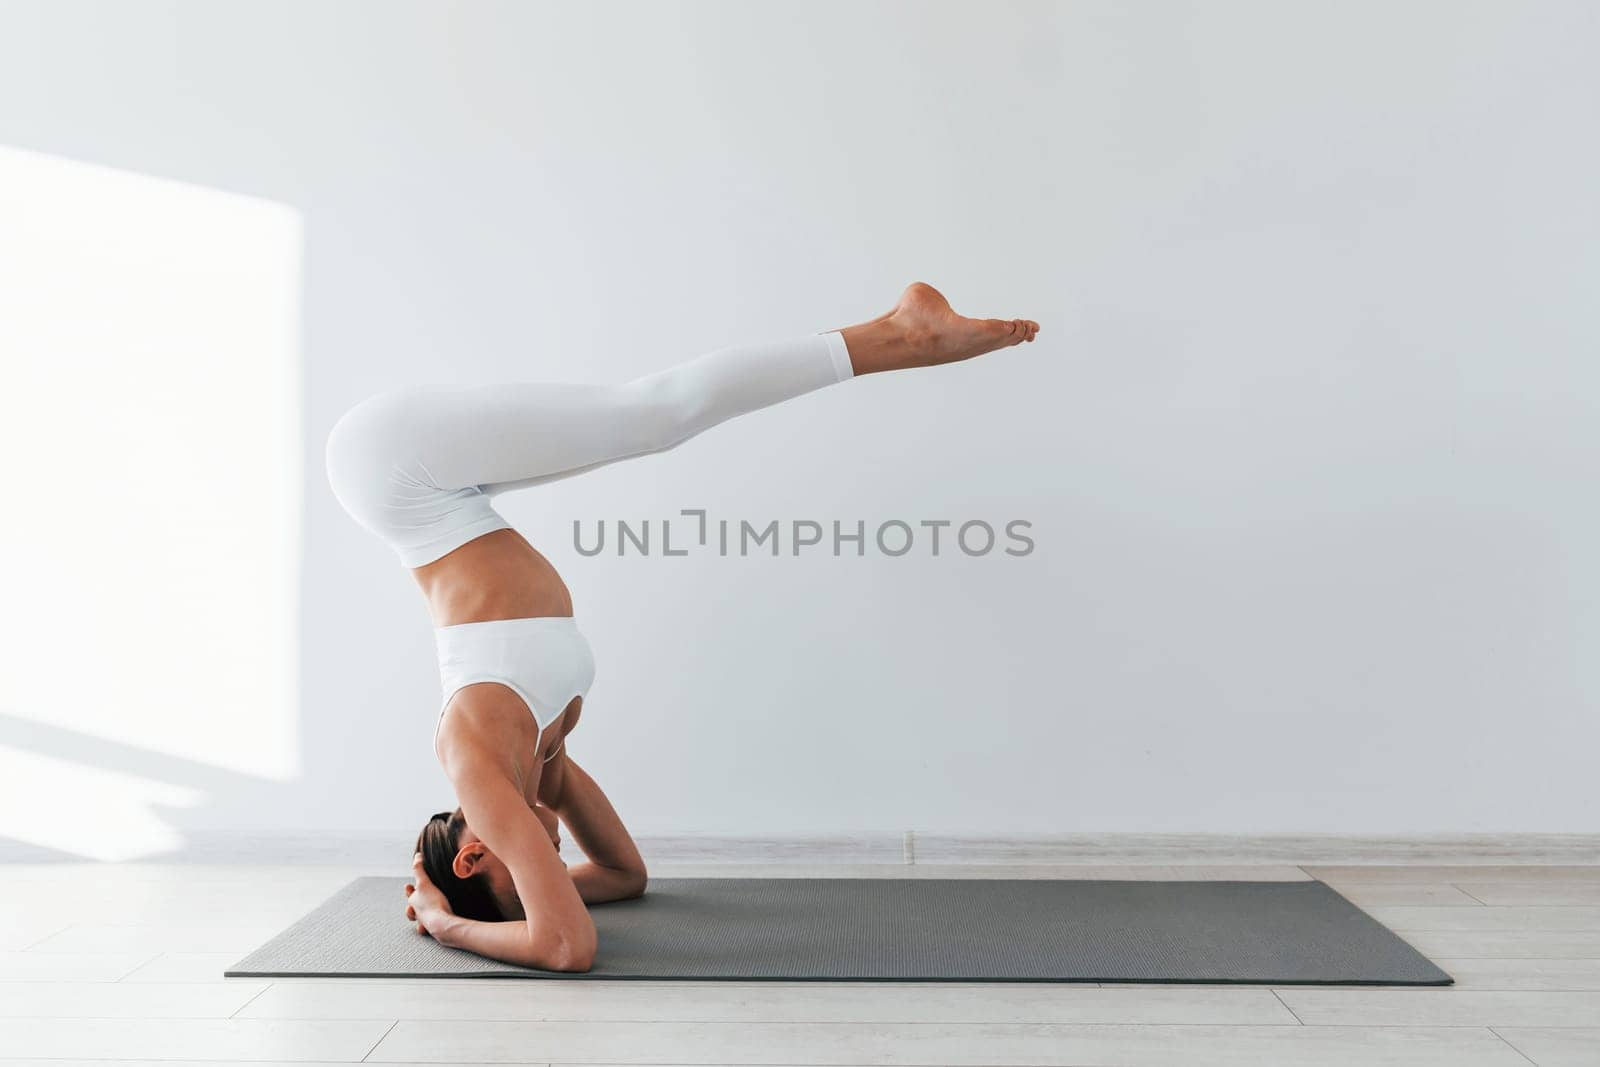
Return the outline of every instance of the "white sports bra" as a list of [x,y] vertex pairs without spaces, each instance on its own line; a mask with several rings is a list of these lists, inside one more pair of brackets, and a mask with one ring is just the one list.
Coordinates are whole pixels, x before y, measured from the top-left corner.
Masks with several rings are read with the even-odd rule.
[[486,682],[500,683],[515,692],[527,707],[538,728],[535,752],[544,732],[575,698],[586,695],[593,682],[595,667],[591,648],[572,617],[551,616],[466,623],[434,628],[443,693],[440,716],[458,690],[468,685]]

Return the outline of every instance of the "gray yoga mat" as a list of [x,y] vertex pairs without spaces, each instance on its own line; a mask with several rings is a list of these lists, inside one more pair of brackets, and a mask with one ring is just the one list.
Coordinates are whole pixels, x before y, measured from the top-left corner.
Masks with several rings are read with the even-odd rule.
[[600,941],[596,965],[585,975],[561,975],[501,963],[438,945],[402,918],[404,878],[362,877],[225,972],[228,976],[497,977],[687,980],[889,980],[1444,985],[1453,980],[1410,946],[1321,882],[1262,882],[907,879],[657,879],[643,898],[593,908]]

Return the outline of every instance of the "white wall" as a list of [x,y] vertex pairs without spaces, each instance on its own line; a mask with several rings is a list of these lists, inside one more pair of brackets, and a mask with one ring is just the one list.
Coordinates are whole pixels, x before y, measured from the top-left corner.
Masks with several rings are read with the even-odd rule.
[[[169,773],[206,789],[207,803],[171,816],[187,829],[409,829],[450,799],[429,747],[438,698],[427,618],[404,570],[335,504],[321,475],[321,438],[344,408],[379,388],[426,380],[623,379],[721,345],[835,328],[880,313],[908,280],[929,279],[970,312],[1039,319],[1038,343],[955,369],[858,381],[720,429],[676,451],[501,501],[566,576],[601,668],[575,747],[639,831],[809,832],[911,827],[955,831],[1595,831],[1600,674],[1600,509],[1596,503],[1600,147],[1600,9],[1586,2],[1353,4],[755,3],[664,4],[17,4],[0,5],[0,143],[287,204],[303,221],[304,522],[298,777],[284,783],[184,764]],[[732,519],[1029,519],[1038,549],[1028,557],[581,559],[569,522],[666,516],[695,505]],[[76,520],[114,526],[86,488]]]

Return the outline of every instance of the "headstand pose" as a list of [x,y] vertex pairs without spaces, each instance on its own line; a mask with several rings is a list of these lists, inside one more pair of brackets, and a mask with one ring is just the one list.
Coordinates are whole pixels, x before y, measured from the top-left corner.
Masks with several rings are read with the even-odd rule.
[[[388,542],[422,587],[435,629],[444,702],[433,745],[461,806],[431,817],[418,838],[405,916],[442,943],[508,962],[552,970],[588,970],[596,952],[596,930],[584,905],[637,896],[646,888],[646,867],[631,837],[602,791],[564,750],[595,674],[590,648],[574,622],[570,593],[550,563],[499,516],[490,503],[497,493],[566,477],[632,456],[664,451],[723,421],[862,374],[959,361],[1034,338],[1040,327],[1031,320],[965,319],[933,287],[915,282],[891,311],[862,325],[785,341],[722,348],[676,367],[618,386],[521,383],[466,387],[430,386],[384,392],[352,408],[333,428],[327,446],[328,475],[336,496],[357,521]],[[588,860],[568,869],[558,855],[560,823],[566,825]]]

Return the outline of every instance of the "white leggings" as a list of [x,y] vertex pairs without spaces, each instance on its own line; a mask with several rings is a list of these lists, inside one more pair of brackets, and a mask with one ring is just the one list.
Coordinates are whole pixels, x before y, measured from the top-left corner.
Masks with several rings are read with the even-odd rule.
[[833,332],[784,341],[728,347],[619,386],[524,383],[471,386],[422,386],[380,393],[349,410],[332,429],[327,444],[327,470],[334,493],[353,518],[390,544],[407,567],[421,567],[481,535],[510,526],[492,507],[489,499],[501,492],[563,478],[632,456],[665,451],[720,422],[853,377],[852,363],[842,335]]

